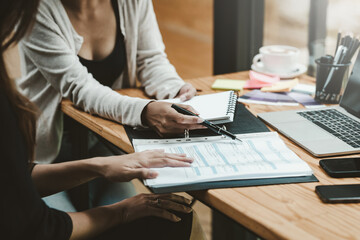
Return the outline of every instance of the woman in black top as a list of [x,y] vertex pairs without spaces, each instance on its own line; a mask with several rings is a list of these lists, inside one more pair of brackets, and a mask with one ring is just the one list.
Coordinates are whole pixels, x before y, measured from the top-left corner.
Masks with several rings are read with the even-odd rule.
[[[101,180],[91,181],[86,185],[87,191],[83,192],[76,190],[67,191],[44,198],[46,204],[59,210],[70,211],[83,209],[84,205],[88,205],[91,207],[95,207],[110,204],[136,195],[136,190],[131,182],[110,182]],[[126,64],[126,53],[124,37],[120,30],[120,21],[118,0],[111,0],[111,5],[115,16],[116,22],[115,44],[113,50],[106,56],[99,59],[88,59],[78,54],[79,59],[82,64],[93,77],[103,85],[111,87],[124,71]],[[73,153],[77,146],[73,144],[74,135],[79,135],[79,124],[68,116],[64,114],[64,132],[62,138],[60,150],[58,155],[54,162],[65,162],[77,159]],[[87,142],[87,157],[104,156],[110,156],[114,155],[102,141],[98,140],[97,136],[90,131],[85,129],[81,135],[81,141]],[[86,204],[82,204],[76,201],[80,193],[85,200]]]
[[187,206],[190,200],[174,195],[164,195],[144,194],[110,205],[91,209],[83,212],[67,213],[48,208],[40,198],[64,190],[102,176],[110,181],[128,181],[134,178],[155,178],[158,174],[148,169],[151,167],[178,166],[189,166],[192,160],[183,155],[167,154],[161,151],[150,151],[114,157],[81,160],[66,163],[37,165],[32,164],[34,154],[36,110],[30,102],[17,91],[7,73],[4,61],[4,51],[13,43],[19,40],[27,31],[36,11],[38,0],[13,0],[0,2],[0,120],[0,156],[1,161],[0,174],[0,187],[2,192],[0,200],[0,235],[2,239],[87,239],[97,237],[103,239],[115,238],[120,239],[136,238],[161,239],[169,238],[173,239],[188,238],[191,226],[191,209]]

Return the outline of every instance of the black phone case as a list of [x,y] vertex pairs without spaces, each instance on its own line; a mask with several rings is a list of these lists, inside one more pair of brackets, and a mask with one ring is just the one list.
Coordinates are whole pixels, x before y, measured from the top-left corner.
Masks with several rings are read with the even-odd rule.
[[328,168],[326,164],[327,159],[322,159],[324,160],[320,160],[319,163],[321,167],[328,175],[334,178],[347,178],[356,177],[360,177],[360,171],[333,171]]
[[315,191],[319,197],[322,201],[322,202],[327,203],[359,203],[360,201],[360,197],[355,199],[354,198],[350,198],[342,197],[344,198],[339,197],[333,198],[328,198],[323,195],[320,189],[320,188],[326,186],[330,186],[328,185],[320,185],[315,187]]

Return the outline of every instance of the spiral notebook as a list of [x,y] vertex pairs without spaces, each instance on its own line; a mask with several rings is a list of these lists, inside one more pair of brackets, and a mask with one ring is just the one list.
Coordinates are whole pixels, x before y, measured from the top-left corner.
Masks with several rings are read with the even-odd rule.
[[196,96],[189,100],[182,103],[179,98],[164,100],[164,101],[177,104],[183,104],[192,106],[195,110],[199,112],[199,116],[204,119],[210,121],[215,124],[221,124],[226,123],[233,122],[235,110],[236,106],[237,96],[234,91],[227,91],[218,93]]

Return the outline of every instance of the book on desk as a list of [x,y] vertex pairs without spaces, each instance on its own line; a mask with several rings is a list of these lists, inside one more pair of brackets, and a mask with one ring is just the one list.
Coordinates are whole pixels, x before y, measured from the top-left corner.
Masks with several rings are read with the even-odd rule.
[[[238,145],[231,140],[223,139],[207,129],[190,131],[190,139],[185,139],[180,135],[170,139],[162,139],[151,129],[138,131],[126,125],[125,129],[136,151],[141,151],[147,149],[157,149],[162,148],[168,151],[183,151],[195,158],[195,162],[192,167],[185,169],[155,169],[160,172],[158,177],[155,181],[148,181],[144,182],[150,189],[153,193],[161,193],[191,191],[208,189],[265,185],[292,183],[311,182],[318,181],[306,163],[300,159],[289,149],[285,145],[276,133],[270,133],[267,127],[258,118],[253,115],[241,104],[236,104],[236,109],[233,122],[224,124],[228,130],[242,138],[244,145]],[[220,172],[221,169],[230,169],[230,172],[216,176],[213,171]],[[268,151],[265,159],[263,150],[256,145],[261,142]],[[208,165],[207,168],[199,168],[206,163],[201,159],[200,154],[204,157]],[[230,156],[227,149],[232,150],[232,153],[238,152],[239,156]],[[170,184],[169,175],[174,175],[175,179]],[[250,153],[251,151],[252,157],[256,156],[256,160],[251,163]],[[246,155],[243,151],[248,152],[248,158],[243,157]],[[193,178],[185,178],[192,173]],[[210,162],[216,164],[210,167]],[[239,172],[234,172],[236,167]],[[207,171],[208,174],[201,175]],[[167,182],[165,185],[161,181]],[[272,160],[276,162],[271,164]],[[291,159],[287,159],[290,155]],[[247,174],[245,169],[249,171]]]

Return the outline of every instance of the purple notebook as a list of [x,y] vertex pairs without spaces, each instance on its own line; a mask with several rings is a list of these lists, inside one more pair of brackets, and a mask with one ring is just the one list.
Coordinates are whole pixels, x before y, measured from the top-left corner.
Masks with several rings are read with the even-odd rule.
[[314,100],[310,95],[306,94],[299,93],[293,92],[281,92],[277,93],[271,92],[263,92],[259,90],[254,90],[238,98],[238,102],[251,103],[270,105],[274,105],[295,106],[301,104],[308,108],[322,107],[323,105]]
[[296,101],[285,93],[261,92],[263,91],[258,90],[254,90],[242,96],[238,99],[239,102],[250,103],[264,104],[271,105],[282,105],[295,106],[299,105],[297,101]]

